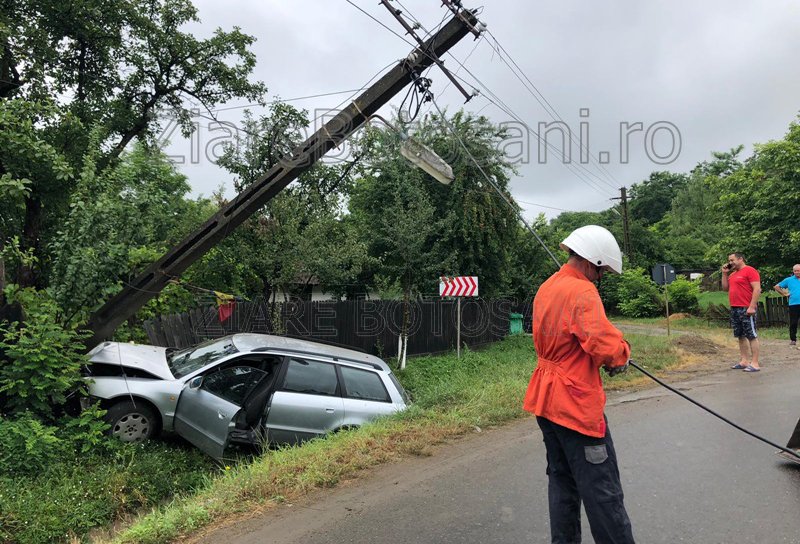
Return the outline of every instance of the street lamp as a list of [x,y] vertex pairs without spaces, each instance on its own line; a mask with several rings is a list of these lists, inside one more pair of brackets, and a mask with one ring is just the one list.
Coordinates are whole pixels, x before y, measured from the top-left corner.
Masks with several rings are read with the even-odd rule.
[[440,157],[431,149],[394,126],[382,117],[378,115],[371,115],[368,120],[377,119],[396,132],[400,135],[402,142],[400,146],[400,154],[413,164],[427,173],[444,185],[449,185],[454,179],[453,171],[450,165]]

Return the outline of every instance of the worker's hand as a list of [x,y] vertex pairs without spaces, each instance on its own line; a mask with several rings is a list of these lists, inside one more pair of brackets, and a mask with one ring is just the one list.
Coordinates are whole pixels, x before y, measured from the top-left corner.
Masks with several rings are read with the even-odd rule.
[[611,377],[616,376],[616,375],[627,371],[629,365],[627,361],[624,365],[615,367],[610,367],[604,364],[603,368],[608,376]]
[[748,307],[746,311],[746,314],[749,315],[755,315],[756,313],[756,309],[751,307]]

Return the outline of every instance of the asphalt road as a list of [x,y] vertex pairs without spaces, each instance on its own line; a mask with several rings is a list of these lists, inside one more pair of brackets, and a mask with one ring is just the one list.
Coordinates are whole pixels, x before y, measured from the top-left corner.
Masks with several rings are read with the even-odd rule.
[[[481,432],[440,448],[432,457],[407,460],[373,470],[368,476],[318,494],[300,504],[287,505],[207,534],[200,541],[233,544],[258,543],[351,544],[397,543],[412,544],[483,543],[549,543],[544,447],[535,420],[527,419],[499,429]],[[800,543],[800,466],[780,460],[771,447],[740,433],[668,391],[658,388],[611,398],[606,411],[617,449],[628,511],[638,543],[767,544]],[[683,391],[745,427],[784,445],[800,415],[800,351],[785,360],[752,375],[737,371],[723,371],[680,384]],[[593,541],[584,518],[584,543]]]

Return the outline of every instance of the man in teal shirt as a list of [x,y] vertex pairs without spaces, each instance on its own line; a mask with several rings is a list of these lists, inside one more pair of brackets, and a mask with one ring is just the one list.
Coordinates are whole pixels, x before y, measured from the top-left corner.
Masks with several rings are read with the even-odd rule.
[[785,296],[789,296],[789,314],[790,320],[789,325],[790,343],[791,347],[796,345],[796,336],[798,324],[798,320],[800,320],[800,264],[795,264],[792,269],[793,275],[783,280],[774,286],[774,290]]

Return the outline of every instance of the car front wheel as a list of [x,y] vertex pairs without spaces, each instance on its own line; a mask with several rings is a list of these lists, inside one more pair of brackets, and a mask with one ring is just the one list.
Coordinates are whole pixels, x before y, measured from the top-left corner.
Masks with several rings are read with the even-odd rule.
[[124,442],[139,442],[147,440],[156,434],[157,426],[156,415],[152,409],[143,402],[122,401],[112,406],[106,413],[105,420],[111,427],[108,433]]

